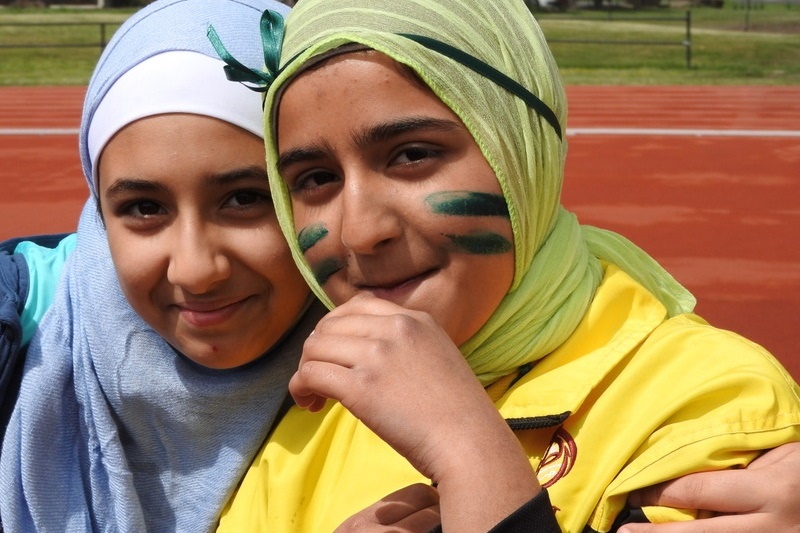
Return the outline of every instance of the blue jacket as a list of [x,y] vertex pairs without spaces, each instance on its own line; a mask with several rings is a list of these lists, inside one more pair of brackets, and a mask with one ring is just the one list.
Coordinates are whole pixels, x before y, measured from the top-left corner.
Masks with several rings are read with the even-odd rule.
[[13,239],[0,243],[0,435],[2,435],[18,386],[26,346],[33,334],[40,318],[50,305],[61,269],[67,257],[74,247],[75,235],[57,234]]

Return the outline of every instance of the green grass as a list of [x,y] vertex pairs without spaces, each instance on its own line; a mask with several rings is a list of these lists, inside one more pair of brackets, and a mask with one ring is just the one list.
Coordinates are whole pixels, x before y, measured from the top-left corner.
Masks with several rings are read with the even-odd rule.
[[[536,13],[568,84],[800,84],[800,4],[771,4],[748,10],[737,8],[728,0],[725,8],[696,7],[691,10],[692,22],[691,68],[686,68],[686,48],[680,44],[685,38],[684,8],[616,9],[612,12],[584,10],[565,13]],[[3,26],[8,22],[22,23],[109,22],[107,37],[133,10],[110,10],[0,9],[0,85],[63,85],[86,84],[100,53],[100,31],[98,26]],[[559,42],[565,39],[647,41],[671,42],[673,45],[649,45],[576,44]],[[4,44],[42,43],[53,44],[53,48],[2,48]],[[675,18],[679,20],[660,21],[648,20],[657,17]],[[91,46],[72,48],[65,44],[83,43]]]
[[[107,23],[105,42],[134,10],[119,10],[29,9],[0,9],[0,85],[86,85],[101,52],[101,33],[100,22]],[[47,47],[4,47],[10,45],[34,45],[51,45]],[[6,23],[21,24],[10,26]]]
[[[666,9],[614,12],[610,20],[605,13],[584,11],[568,15],[539,13],[538,17],[567,83],[574,84],[774,84],[789,85],[800,84],[800,6],[770,5],[758,10],[699,8],[692,9],[691,50],[691,68],[687,68],[686,47],[681,45],[686,36],[684,17],[686,10]],[[567,44],[558,41],[575,38],[590,40],[656,41],[674,43],[670,45]],[[658,17],[675,18],[679,20],[659,21],[645,20]]]

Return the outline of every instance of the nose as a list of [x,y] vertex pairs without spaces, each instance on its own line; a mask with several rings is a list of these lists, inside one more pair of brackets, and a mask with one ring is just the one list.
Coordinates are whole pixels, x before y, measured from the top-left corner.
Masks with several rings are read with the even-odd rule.
[[199,221],[189,221],[178,225],[173,241],[167,275],[167,279],[172,285],[177,286],[193,294],[203,294],[215,287],[218,283],[228,278],[231,273],[231,266],[230,261],[225,252],[222,236],[211,227]]
[[375,253],[402,234],[402,224],[392,204],[393,194],[387,187],[386,181],[365,176],[358,179],[346,180],[342,195],[341,239],[344,246],[353,253],[366,255]]

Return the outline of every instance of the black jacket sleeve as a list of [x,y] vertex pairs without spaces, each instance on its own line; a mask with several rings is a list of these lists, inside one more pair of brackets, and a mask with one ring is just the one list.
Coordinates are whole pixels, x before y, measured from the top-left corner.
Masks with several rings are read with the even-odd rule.
[[490,530],[490,533],[560,533],[561,529],[555,517],[555,513],[546,490],[542,490],[539,494],[529,501]]
[[[4,251],[0,251],[0,413],[4,413],[7,409],[9,385],[20,363],[21,353],[20,344],[22,336],[20,317],[25,304],[29,288],[29,281],[27,265],[23,256],[18,254],[10,254]],[[0,426],[0,435],[5,425],[5,419]]]
[[[553,508],[546,490],[542,490],[539,494],[519,508],[491,529],[488,533],[561,533],[561,529],[556,520]],[[430,533],[442,533],[442,528],[439,526]]]
[[7,416],[14,404],[21,377],[22,366],[26,350],[20,346],[22,338],[22,329],[21,318],[30,288],[30,277],[28,264],[22,254],[14,253],[19,243],[29,241],[46,248],[55,248],[69,233],[21,237],[0,242],[0,435],[2,435],[7,420]]

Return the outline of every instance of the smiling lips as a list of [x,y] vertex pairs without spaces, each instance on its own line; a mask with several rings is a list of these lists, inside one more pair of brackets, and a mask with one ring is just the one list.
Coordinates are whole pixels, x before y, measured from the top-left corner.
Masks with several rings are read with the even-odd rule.
[[436,269],[430,269],[410,278],[406,278],[400,281],[377,284],[360,283],[355,285],[359,290],[368,292],[379,298],[392,301],[398,300],[406,296],[419,286],[423,282],[432,276],[436,271]]
[[220,325],[231,318],[237,311],[243,307],[245,303],[250,298],[244,298],[233,302],[223,301],[201,302],[196,302],[176,304],[179,310],[180,316],[189,324],[197,328],[208,328]]

